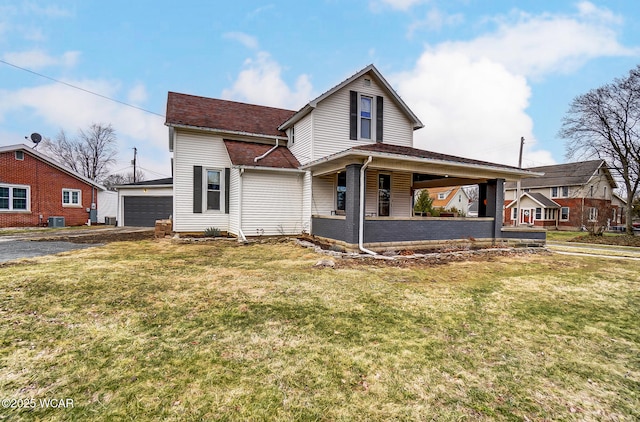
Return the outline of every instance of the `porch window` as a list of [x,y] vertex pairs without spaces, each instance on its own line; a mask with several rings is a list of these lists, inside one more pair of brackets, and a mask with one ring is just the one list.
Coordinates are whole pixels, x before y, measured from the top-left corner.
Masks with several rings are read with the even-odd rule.
[[569,207],[562,207],[560,213],[560,220],[563,221],[568,221],[569,219],[570,210]]
[[345,211],[346,207],[346,172],[342,172],[337,174],[336,210]]
[[378,216],[390,216],[390,175],[386,174],[379,174],[378,179]]
[[207,170],[207,210],[220,210],[220,184],[221,176],[220,171],[214,170]]
[[17,186],[5,185],[0,187],[0,210],[7,211],[29,211],[29,188],[26,186]]
[[536,208],[535,211],[535,219],[537,220],[541,220],[542,218],[542,208]]
[[545,209],[544,212],[544,219],[547,220],[555,220],[556,216],[556,209]]

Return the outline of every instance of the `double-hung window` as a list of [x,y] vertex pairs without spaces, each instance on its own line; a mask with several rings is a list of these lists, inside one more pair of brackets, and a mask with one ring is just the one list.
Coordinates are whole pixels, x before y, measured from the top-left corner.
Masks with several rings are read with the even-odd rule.
[[207,210],[220,210],[221,184],[221,172],[217,170],[207,170]]
[[373,98],[366,96],[360,96],[360,139],[372,139],[372,104]]
[[346,211],[346,172],[340,172],[337,176],[337,181],[336,204],[336,210],[341,211]]
[[24,186],[0,185],[0,211],[29,211],[29,190],[28,186]]
[[563,221],[568,221],[569,219],[569,207],[561,207],[560,214],[560,220]]
[[598,217],[598,209],[595,207],[590,207],[588,210],[588,221],[593,222],[597,221]]
[[82,203],[81,198],[81,190],[75,189],[62,189],[62,201],[63,207],[81,207]]

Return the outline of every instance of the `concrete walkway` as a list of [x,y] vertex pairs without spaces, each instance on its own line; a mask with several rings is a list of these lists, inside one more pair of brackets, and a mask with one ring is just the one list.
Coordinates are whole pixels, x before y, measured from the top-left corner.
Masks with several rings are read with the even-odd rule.
[[548,249],[555,253],[578,256],[588,256],[612,259],[617,259],[640,260],[640,248],[623,246],[594,244],[567,242],[547,241],[546,245]]

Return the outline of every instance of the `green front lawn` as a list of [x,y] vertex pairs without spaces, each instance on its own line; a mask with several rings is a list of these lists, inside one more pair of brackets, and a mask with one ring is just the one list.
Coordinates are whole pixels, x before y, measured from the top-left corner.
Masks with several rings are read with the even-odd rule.
[[174,244],[167,241],[121,242],[0,267],[0,399],[73,399],[73,408],[43,408],[38,401],[34,409],[0,409],[0,420],[432,420],[638,420],[640,405],[640,262],[610,260],[542,254],[497,257],[432,266],[341,263],[334,269],[312,267],[321,256],[286,242],[240,246],[232,242]]

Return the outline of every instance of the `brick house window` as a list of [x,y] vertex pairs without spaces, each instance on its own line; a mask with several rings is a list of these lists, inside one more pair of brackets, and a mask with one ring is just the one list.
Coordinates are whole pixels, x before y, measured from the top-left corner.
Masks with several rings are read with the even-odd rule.
[[560,220],[563,221],[568,221],[569,219],[569,207],[562,207],[561,209],[560,216]]
[[598,209],[594,207],[590,207],[588,210],[588,221],[593,222],[593,221],[597,221],[598,215]]
[[82,205],[81,194],[81,190],[75,189],[62,189],[62,203],[63,207],[81,207]]
[[30,189],[28,186],[14,185],[0,185],[0,211],[28,211],[30,204]]
[[15,151],[15,159],[20,161],[24,160],[24,152],[22,151]]

